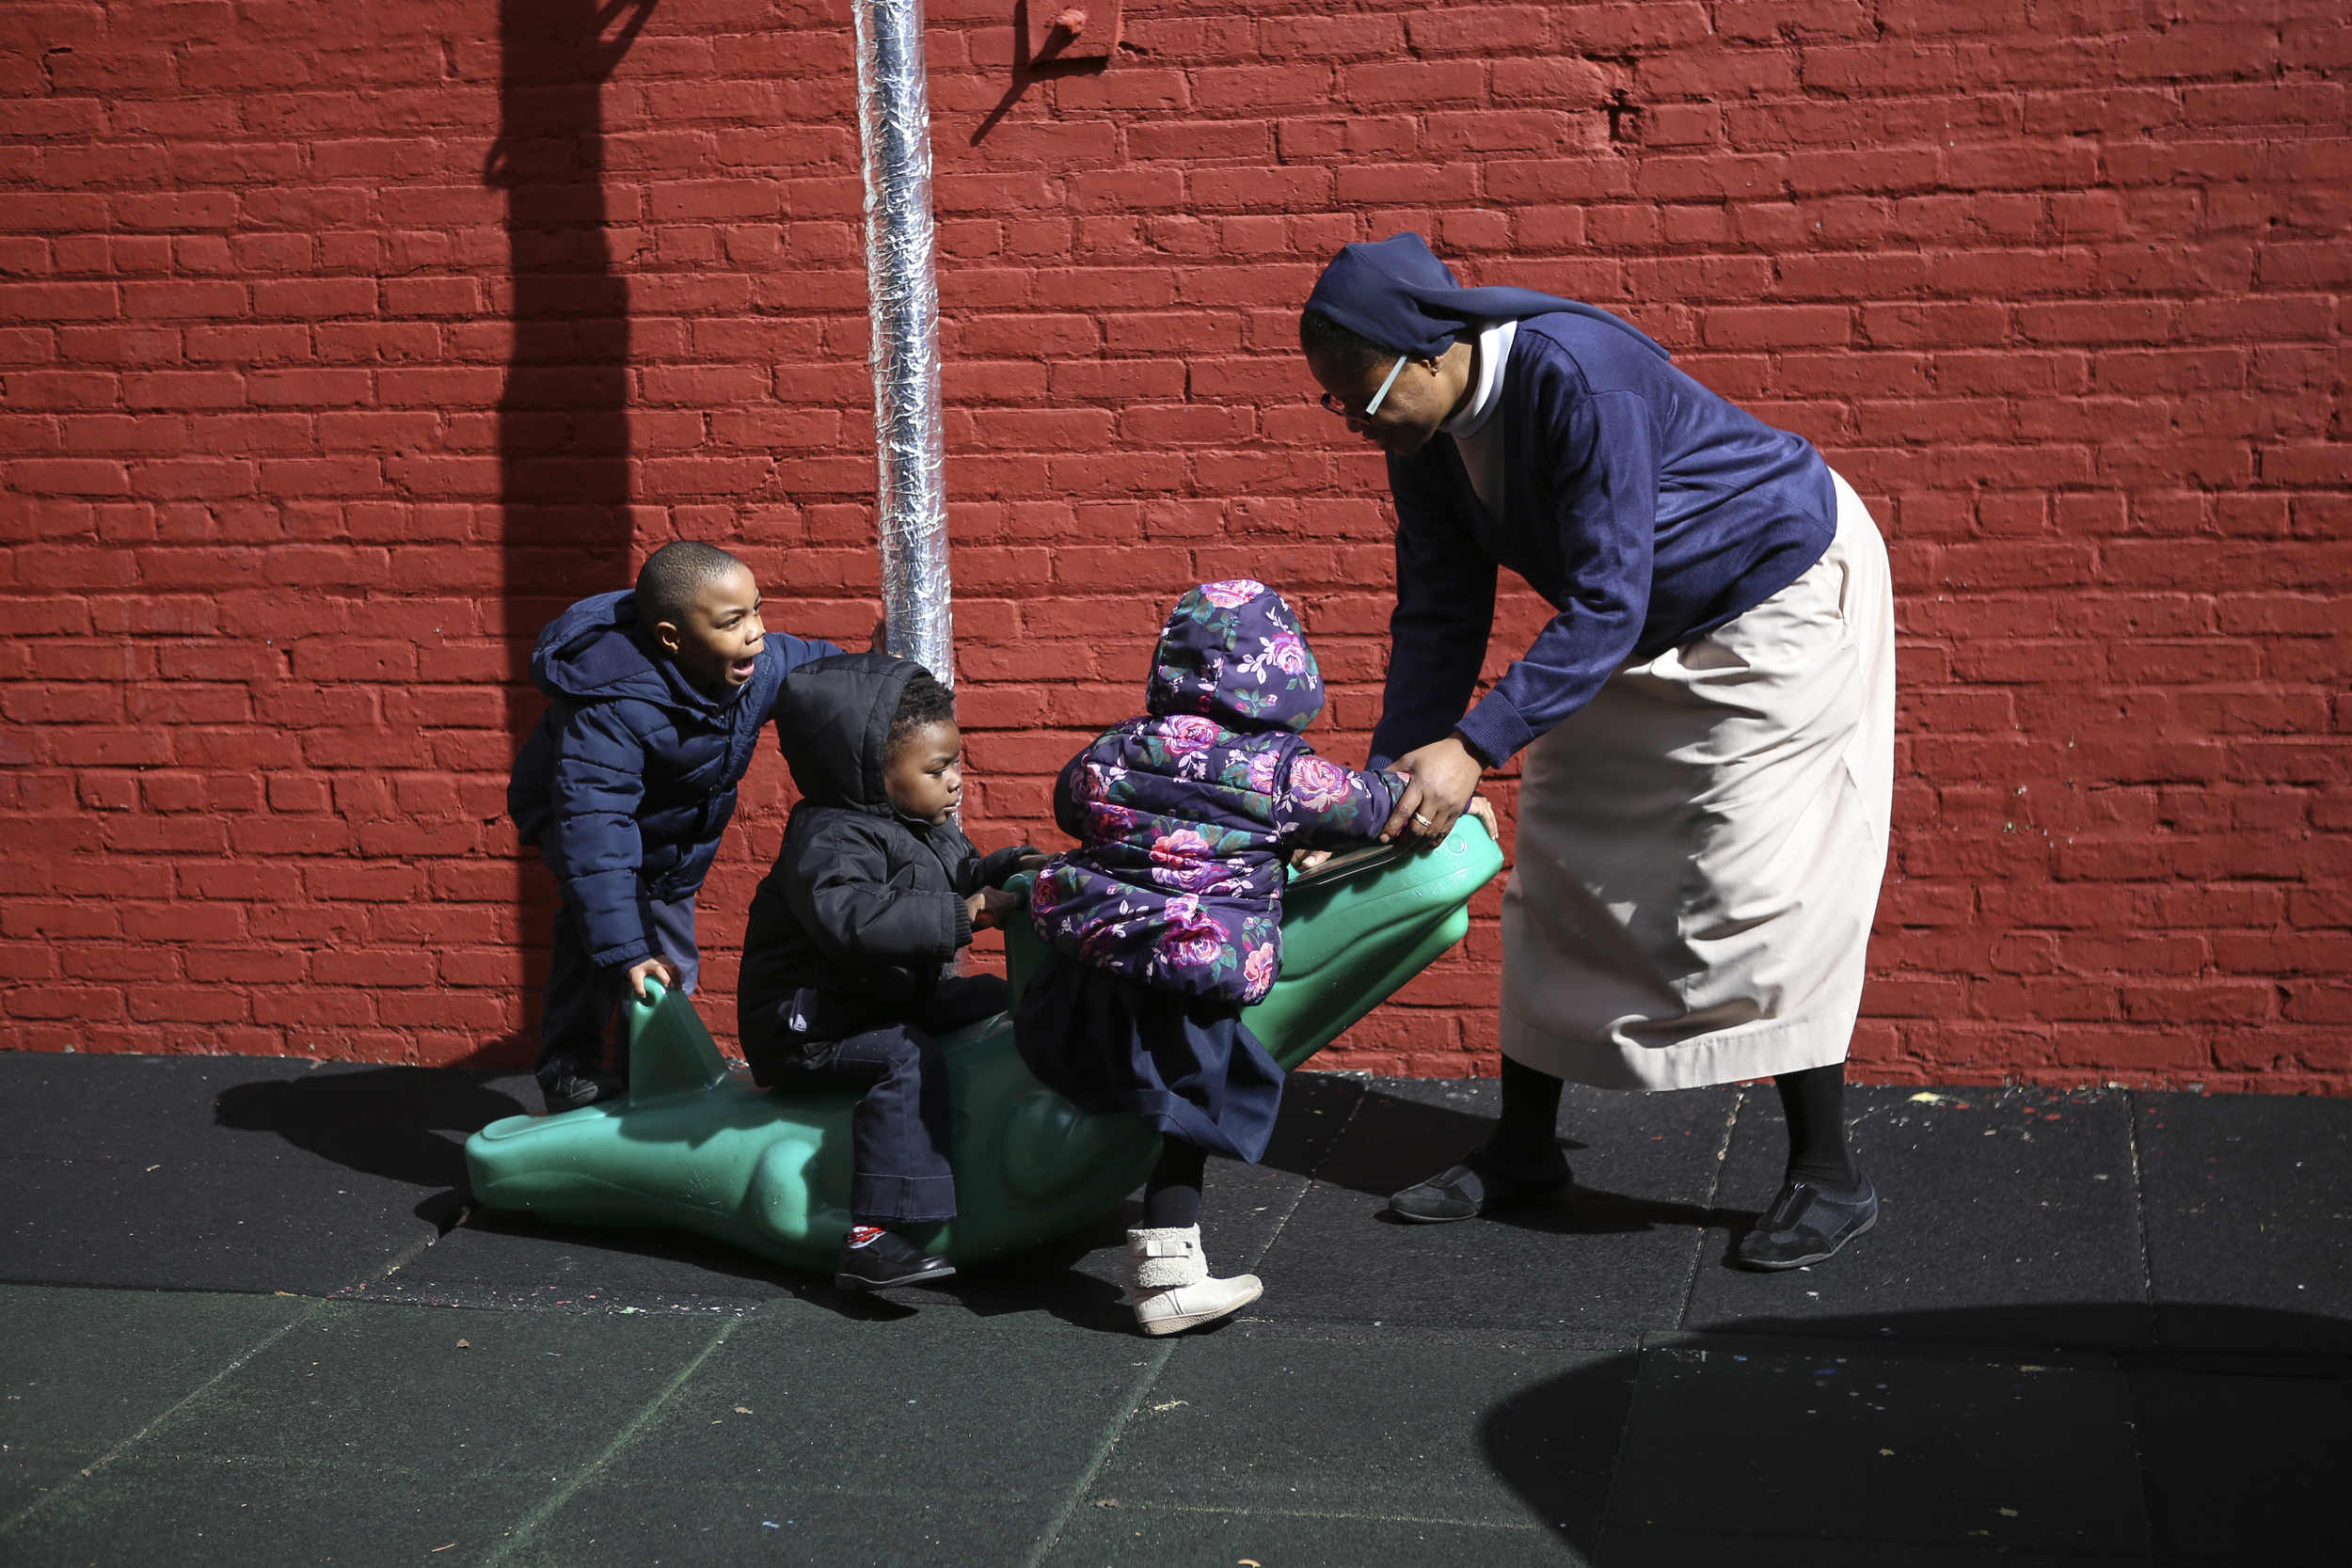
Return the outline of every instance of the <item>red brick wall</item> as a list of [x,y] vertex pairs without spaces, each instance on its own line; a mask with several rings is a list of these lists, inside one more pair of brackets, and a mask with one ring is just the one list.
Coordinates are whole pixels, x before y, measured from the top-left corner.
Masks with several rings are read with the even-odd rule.
[[[1336,680],[1326,747],[1357,760],[1375,705],[1391,568],[1379,468],[1310,404],[1292,324],[1319,261],[1341,242],[1417,227],[1470,277],[1565,291],[1624,310],[1723,392],[1817,441],[1871,499],[1895,548],[1904,641],[1899,832],[1858,1058],[1879,1079],[2167,1082],[2339,1092],[2352,1087],[2352,805],[2344,791],[2351,174],[2341,0],[1787,0],[1462,6],[1134,0],[1116,63],[1034,78],[1013,69],[1012,0],[943,0],[930,24],[960,645],[979,839],[1044,838],[1045,778],[1090,729],[1134,709],[1152,628],[1190,581],[1251,572],[1294,594]],[[548,887],[501,817],[504,766],[538,704],[516,677],[543,619],[680,535],[724,541],[755,563],[783,626],[859,640],[873,618],[872,488],[851,60],[845,0],[17,1],[0,10],[0,562],[7,591],[3,1044],[38,1049],[245,1052],[430,1062],[517,1060]],[[1493,893],[1470,942],[1324,1060],[1436,1075],[1492,1070]],[[705,898],[713,1021],[731,1022],[732,944],[787,798],[771,752]]]

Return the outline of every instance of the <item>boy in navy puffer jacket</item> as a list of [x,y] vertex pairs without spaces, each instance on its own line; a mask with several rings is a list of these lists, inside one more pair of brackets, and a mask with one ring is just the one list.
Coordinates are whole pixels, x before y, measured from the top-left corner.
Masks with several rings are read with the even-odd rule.
[[786,674],[798,665],[842,651],[829,642],[765,634],[757,585],[740,560],[706,543],[680,540],[652,554],[631,592],[600,594],[577,603],[542,631],[532,660],[532,679],[554,702],[521,751],[511,776],[507,806],[525,844],[536,846],[561,886],[536,1070],[550,1113],[580,1108],[627,1090],[626,1041],[612,1073],[600,1072],[608,1030],[626,988],[643,999],[647,979],[691,993],[698,974],[693,902],[734,809],[736,794]]
[[1318,756],[1301,735],[1325,705],[1318,666],[1282,596],[1258,582],[1243,579],[1201,585],[1184,595],[1164,627],[1146,692],[1148,713],[1109,729],[1062,770],[1055,794],[1056,820],[1083,844],[1041,870],[1031,895],[1031,921],[1056,950],[1025,986],[1016,1022],[1021,1054],[1040,1079],[1090,1111],[1129,1111],[1154,1124],[1168,1141],[1146,1189],[1144,1225],[1128,1232],[1135,1313],[1146,1334],[1167,1334],[1229,1314],[1260,1293],[1256,1278],[1209,1279],[1197,1227],[1206,1152],[1255,1161],[1263,1155],[1281,1098],[1282,1071],[1243,1022],[1243,1007],[1263,999],[1279,974],[1285,860],[1297,851],[1367,842],[1380,833],[1406,784],[1394,771],[1358,772]]

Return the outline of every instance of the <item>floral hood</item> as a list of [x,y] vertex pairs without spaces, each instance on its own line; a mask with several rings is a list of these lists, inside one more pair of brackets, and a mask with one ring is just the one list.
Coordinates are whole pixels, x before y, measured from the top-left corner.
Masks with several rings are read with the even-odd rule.
[[1057,822],[1081,842],[1040,872],[1031,895],[1031,923],[1060,952],[1174,993],[1248,1004],[1263,998],[1279,971],[1279,910],[1289,849],[1360,844],[1380,832],[1406,785],[1397,774],[1357,772],[1315,754],[1301,734],[1325,701],[1316,664],[1281,597],[1254,580],[1205,584],[1184,596],[1161,639],[1147,695],[1150,712],[1106,730],[1060,772],[1054,797]]
[[1303,732],[1325,706],[1323,686],[1315,657],[1300,633],[1295,616],[1279,592],[1247,578],[1203,584],[1186,593],[1168,618],[1156,647],[1146,704],[1151,716],[1198,715],[1212,718],[1228,729],[1244,732],[1275,729]]

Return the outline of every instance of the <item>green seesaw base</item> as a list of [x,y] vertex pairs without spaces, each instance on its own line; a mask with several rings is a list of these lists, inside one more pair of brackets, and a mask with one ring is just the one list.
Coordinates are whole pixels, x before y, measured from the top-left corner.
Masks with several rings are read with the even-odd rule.
[[[624,1099],[554,1117],[503,1118],[471,1136],[465,1148],[476,1200],[565,1224],[687,1227],[797,1269],[829,1272],[850,1220],[850,1116],[856,1095],[764,1092],[720,1053],[686,997],[656,988],[652,1004],[630,1002],[630,1093]],[[1132,1115],[1089,1115],[1038,1082],[1018,1055],[1009,1014],[942,1037],[954,1110],[951,1153],[960,1215],[937,1227],[909,1227],[909,1237],[963,1266],[1035,1246],[1084,1226],[1136,1189],[1159,1155],[1160,1136]],[[1295,1069],[1467,934],[1469,899],[1502,868],[1502,855],[1482,828],[1466,816],[1444,843],[1427,851],[1359,850],[1293,881],[1286,895],[1284,971],[1269,995],[1247,1013],[1249,1027],[1284,1069]],[[1009,928],[1009,964],[1016,991],[1047,949],[1024,921]]]

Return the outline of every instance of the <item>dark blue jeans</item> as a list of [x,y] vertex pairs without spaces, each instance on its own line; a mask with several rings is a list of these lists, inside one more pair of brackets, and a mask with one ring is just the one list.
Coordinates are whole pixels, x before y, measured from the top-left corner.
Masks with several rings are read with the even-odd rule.
[[[610,1028],[627,990],[627,965],[599,966],[592,960],[578,914],[567,893],[555,917],[538,1057],[533,1071],[544,1089],[564,1075],[596,1072],[605,1059],[608,1032],[614,1033],[614,1069],[626,1077],[628,1068],[627,1030]],[[664,957],[678,970],[684,990],[691,994],[698,979],[699,958],[694,931],[694,895],[675,902],[641,899],[648,932]]]
[[788,1093],[845,1088],[864,1092],[852,1117],[853,1170],[850,1211],[860,1223],[922,1223],[952,1219],[957,1210],[949,1157],[951,1115],[944,1057],[935,1037],[1004,1012],[1010,1002],[1009,987],[1000,976],[944,977],[927,1004],[893,1017],[873,1005],[806,989],[786,1004],[783,1037],[762,1055],[759,1082]]

